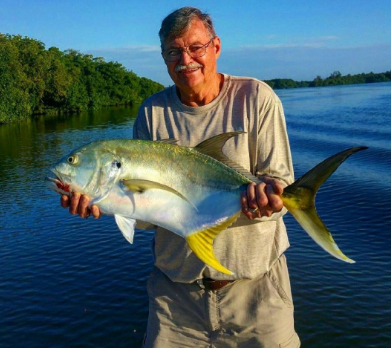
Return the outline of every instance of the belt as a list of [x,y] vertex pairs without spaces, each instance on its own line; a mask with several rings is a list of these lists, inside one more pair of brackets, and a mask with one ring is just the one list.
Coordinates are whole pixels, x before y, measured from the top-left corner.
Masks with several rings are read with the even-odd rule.
[[197,280],[198,284],[206,290],[211,291],[216,291],[224,287],[229,284],[234,282],[234,280],[215,280],[208,278],[203,278],[198,281]]

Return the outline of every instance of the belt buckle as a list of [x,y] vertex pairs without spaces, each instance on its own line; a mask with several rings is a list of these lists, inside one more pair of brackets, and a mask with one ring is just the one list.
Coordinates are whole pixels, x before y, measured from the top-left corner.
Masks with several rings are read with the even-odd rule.
[[212,291],[216,291],[221,289],[231,282],[234,282],[231,280],[215,280],[207,278],[204,278],[200,280],[205,290]]

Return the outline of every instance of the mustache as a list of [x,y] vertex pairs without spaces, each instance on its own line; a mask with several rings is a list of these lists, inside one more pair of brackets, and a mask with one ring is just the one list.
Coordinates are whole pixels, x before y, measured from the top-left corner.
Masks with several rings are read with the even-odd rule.
[[187,65],[177,65],[175,68],[175,72],[179,72],[183,70],[198,68],[202,68],[204,66],[198,63],[194,62]]

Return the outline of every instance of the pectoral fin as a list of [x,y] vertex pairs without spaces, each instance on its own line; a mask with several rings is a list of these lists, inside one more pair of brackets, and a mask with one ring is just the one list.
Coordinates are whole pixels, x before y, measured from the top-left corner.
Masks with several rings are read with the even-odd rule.
[[214,254],[213,247],[213,242],[215,237],[222,231],[232,224],[238,218],[239,214],[236,214],[223,223],[205,230],[200,231],[186,237],[186,239],[192,251],[196,254],[198,258],[206,264],[223,273],[227,274],[232,275],[233,273],[220,264]]
[[127,241],[132,244],[133,244],[134,230],[136,222],[136,220],[129,218],[116,214],[114,216],[118,227]]
[[176,195],[187,202],[192,205],[192,203],[185,197],[180,193],[174,189],[166,185],[160,183],[147,180],[137,179],[132,179],[126,180],[126,179],[122,181],[123,185],[130,191],[133,192],[142,193],[150,189],[158,189],[167,191]]

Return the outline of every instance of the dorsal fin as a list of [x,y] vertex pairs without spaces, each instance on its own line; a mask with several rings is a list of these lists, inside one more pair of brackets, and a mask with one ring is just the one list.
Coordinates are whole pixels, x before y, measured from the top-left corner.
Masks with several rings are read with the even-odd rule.
[[235,170],[250,180],[255,182],[259,182],[259,179],[244,168],[238,164],[227,157],[222,151],[222,149],[228,139],[241,134],[246,134],[242,131],[235,131],[221,134],[210,138],[204,141],[197,145],[194,149],[199,152],[203,154],[207,155],[213,158]]
[[171,138],[167,138],[165,139],[155,140],[158,142],[166,143],[168,144],[177,145],[178,141],[179,140]]

